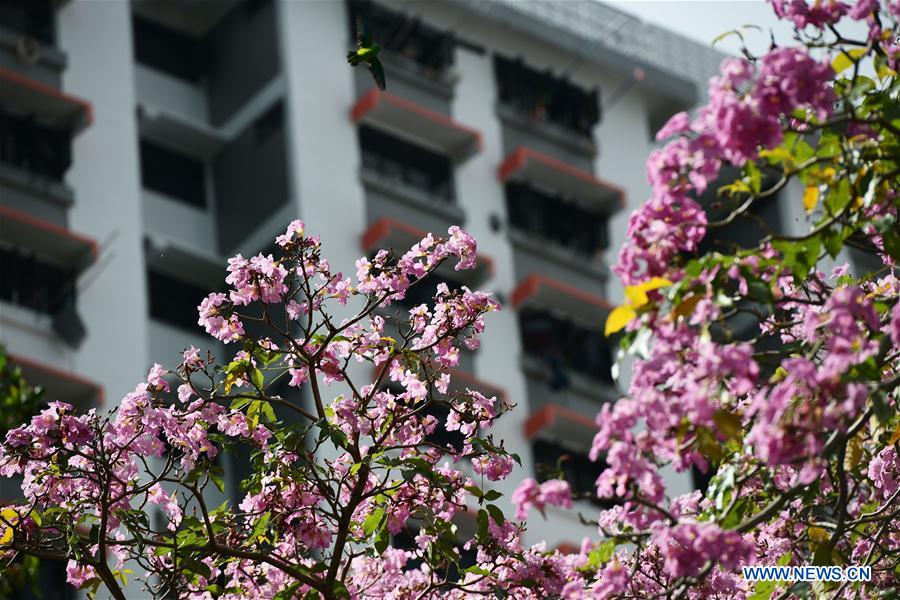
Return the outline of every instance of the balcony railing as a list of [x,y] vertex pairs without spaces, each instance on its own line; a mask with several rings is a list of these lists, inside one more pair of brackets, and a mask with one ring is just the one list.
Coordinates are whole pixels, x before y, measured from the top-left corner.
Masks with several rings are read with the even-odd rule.
[[520,331],[523,349],[525,353],[541,360],[550,371],[550,386],[561,388],[567,385],[568,376],[567,371],[573,371],[613,386],[612,370],[612,354],[608,341],[600,331],[585,327],[571,320],[560,318],[549,311],[536,308],[525,308],[519,314]]
[[559,125],[584,137],[590,138],[594,127],[600,120],[599,94],[596,89],[586,90],[570,82],[565,75],[556,75],[551,70],[540,71],[525,64],[521,58],[513,60],[499,55],[495,57],[495,72],[500,102],[531,118],[550,122]]
[[536,236],[557,246],[572,250],[585,257],[594,257],[608,246],[608,225],[606,215],[599,211],[590,209],[570,198],[534,187],[526,183],[510,182],[505,186],[507,207],[510,225],[523,232]]
[[387,178],[420,190],[436,201],[449,204],[454,202],[454,193],[451,163],[447,157],[372,128],[364,126],[359,129],[359,141],[361,149],[363,167]]
[[449,34],[422,22],[418,19],[365,0],[355,0],[350,3],[350,38],[356,40],[358,20],[362,22],[373,35],[373,41],[390,52],[404,57],[426,76],[436,77],[447,70],[453,63],[453,37]]

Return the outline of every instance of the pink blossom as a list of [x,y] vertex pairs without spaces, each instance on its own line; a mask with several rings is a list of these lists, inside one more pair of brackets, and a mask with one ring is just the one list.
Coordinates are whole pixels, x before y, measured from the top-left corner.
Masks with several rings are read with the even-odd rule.
[[572,508],[571,492],[568,482],[556,479],[546,481],[542,484],[538,484],[533,478],[527,478],[521,482],[511,496],[511,500],[516,507],[516,519],[527,519],[529,509],[533,507],[543,514],[546,505],[549,504],[566,508]]
[[880,491],[883,498],[887,498],[893,495],[897,491],[900,486],[900,460],[893,446],[887,446],[876,456],[870,462],[867,471],[868,476],[876,488]]

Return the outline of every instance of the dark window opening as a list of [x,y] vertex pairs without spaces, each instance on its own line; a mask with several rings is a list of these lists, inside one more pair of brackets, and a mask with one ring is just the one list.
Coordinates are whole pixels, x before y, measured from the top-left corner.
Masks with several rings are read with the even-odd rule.
[[600,120],[599,96],[597,90],[585,90],[568,81],[567,77],[556,75],[550,70],[540,71],[526,65],[521,58],[513,60],[497,55],[495,59],[495,72],[500,102],[532,118],[542,119],[566,128],[588,138],[592,137],[592,129]]
[[[450,411],[449,406],[430,401],[428,405],[424,410],[419,413],[423,416],[433,416],[437,421],[435,428],[431,433],[425,436],[425,441],[434,444],[444,447],[451,446],[457,453],[462,451],[465,444],[465,436],[458,431],[448,431],[446,428],[446,420]],[[405,391],[395,383],[384,386],[386,390],[395,395],[399,395]]]
[[165,195],[171,198],[199,208],[205,208],[206,202],[205,167],[202,161],[164,148],[146,140],[140,140],[140,156],[142,183],[144,187]]
[[561,389],[568,385],[567,370],[571,370],[608,384],[613,385],[612,370],[612,353],[608,341],[599,330],[589,329],[540,309],[528,308],[521,311],[519,318],[522,343],[526,354],[541,359],[550,369],[550,388]]
[[272,135],[281,131],[283,127],[284,117],[283,104],[279,101],[265,112],[264,114],[257,118],[253,125],[254,129],[255,141],[258,146],[263,143]]
[[206,289],[159,272],[147,269],[147,280],[149,299],[149,311],[152,318],[192,333],[199,333],[197,308],[201,302],[210,292]]
[[48,45],[55,45],[55,15],[52,0],[3,0],[0,4],[0,26],[31,37]]
[[453,36],[426,24],[417,19],[364,0],[351,2],[349,11],[351,36],[355,43],[356,36],[357,18],[361,19],[373,37],[373,42],[390,51],[406,57],[421,66],[427,74],[443,72],[453,64]]
[[359,131],[359,139],[362,155],[363,168],[377,173],[387,178],[410,186],[425,192],[438,201],[444,203],[454,203],[454,197],[451,164],[447,157],[389,135],[370,127],[361,127]]
[[134,55],[137,62],[191,83],[199,83],[206,72],[205,44],[204,40],[169,28],[148,19],[138,16],[133,16]]
[[24,169],[34,174],[60,182],[71,164],[71,135],[69,131],[48,126],[40,123],[31,115],[18,115],[0,109],[0,161],[15,167]]
[[[458,564],[450,564],[446,574],[448,582],[455,582],[459,580],[461,571],[473,566],[477,563],[477,550],[474,545],[468,550],[463,547],[463,542],[457,542],[455,546],[458,551],[460,556]],[[407,524],[407,528],[391,536],[391,545],[395,548],[410,551],[417,551],[418,547],[414,539],[418,534],[418,529]],[[405,565],[407,570],[419,568],[422,564],[422,560],[418,558],[410,558]]]
[[[748,211],[724,227],[709,228],[705,236],[699,245],[698,252],[700,256],[713,251],[732,252],[738,249],[748,249],[754,247],[769,233],[783,233],[777,193],[771,197],[755,200]],[[710,183],[704,193],[696,198],[706,212],[708,220],[712,222],[723,220],[732,212],[738,208],[745,198],[734,200],[727,197],[718,195],[718,188],[740,178],[740,171],[733,167],[724,167],[718,179]],[[775,177],[771,175],[763,178],[762,189],[766,189],[775,183]]]
[[458,431],[448,431],[446,428],[446,421],[450,411],[448,406],[431,403],[425,411],[426,415],[433,416],[438,420],[434,431],[426,436],[426,441],[444,447],[451,446],[457,454],[462,451],[465,444],[465,436]]
[[19,571],[14,564],[21,561],[18,556],[9,567],[10,594],[3,597],[9,600],[75,600],[77,593],[76,588],[68,584],[66,578],[66,569],[67,561],[63,560],[40,559],[34,581],[20,581],[12,574]]
[[608,230],[606,214],[591,210],[572,199],[542,191],[526,183],[511,182],[506,185],[506,202],[511,226],[524,232],[536,235],[558,246],[564,247],[585,256],[592,257],[596,255],[608,246]]
[[437,287],[442,283],[446,284],[451,293],[461,289],[462,284],[433,273],[426,277],[423,281],[417,282],[408,289],[404,298],[395,303],[409,309],[424,304],[432,307],[434,303],[434,297],[437,291]]
[[600,499],[596,497],[596,491],[595,482],[608,465],[601,459],[596,462],[591,461],[587,455],[569,451],[561,446],[545,440],[537,440],[532,443],[535,477],[540,482],[558,478],[561,473],[569,484],[574,496],[583,495],[590,498],[592,503],[607,508],[618,503],[613,499]]
[[50,315],[61,314],[65,308],[73,302],[75,293],[75,273],[71,270],[54,265],[33,254],[17,248],[0,248],[0,298],[8,302]]
[[711,465],[704,474],[697,466],[691,466],[691,476],[694,489],[699,490],[704,494],[705,494],[711,481],[717,470],[717,466]]

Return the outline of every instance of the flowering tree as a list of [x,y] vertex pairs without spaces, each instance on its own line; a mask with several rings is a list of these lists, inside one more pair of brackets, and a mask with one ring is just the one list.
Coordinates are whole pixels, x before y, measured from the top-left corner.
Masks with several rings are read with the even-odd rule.
[[[429,235],[400,257],[384,251],[357,262],[356,281],[331,271],[316,239],[296,220],[278,240],[279,254],[229,260],[229,292],[212,294],[199,306],[201,326],[236,352],[221,364],[191,347],[172,371],[159,366],[111,414],[79,413],[59,402],[8,434],[0,455],[0,475],[21,477],[25,501],[0,510],[0,553],[69,559],[69,582],[124,598],[124,583],[134,571],[152,595],[203,598],[657,598],[867,596],[900,581],[900,480],[898,394],[900,363],[898,180],[900,173],[900,50],[894,41],[900,4],[774,1],[776,13],[795,22],[797,45],[727,60],[710,85],[709,103],[694,115],[676,114],[658,135],[670,141],[647,162],[652,198],[634,213],[616,271],[626,285],[626,304],[611,312],[606,331],[621,332],[622,350],[636,357],[628,396],[600,412],[591,457],[604,457],[609,466],[597,480],[596,496],[619,501],[614,508],[585,517],[595,532],[574,555],[522,544],[523,520],[548,505],[574,506],[565,480],[523,481],[512,495],[516,521],[507,517],[489,483],[510,476],[517,458],[487,432],[507,406],[474,390],[452,391],[449,370],[458,362],[461,345],[476,349],[486,313],[499,308],[486,294],[438,285],[433,301],[402,312],[391,306],[448,259],[464,270],[475,262],[475,241],[456,227],[440,238]],[[793,237],[773,230],[748,246],[699,251],[716,229],[756,214],[756,207],[797,186],[802,192],[776,201],[802,203],[809,230]],[[810,585],[744,581],[737,568],[754,564],[872,565],[873,581]],[[256,449],[238,506],[210,504],[210,488],[223,485],[216,454],[243,443]],[[668,498],[659,468],[703,470],[712,476],[706,492]],[[740,174],[719,191],[728,216],[712,223],[697,198],[729,167]],[[870,274],[819,265],[845,256],[849,248],[868,253],[883,265]],[[867,39],[846,39],[840,32],[842,18],[868,23]],[[429,435],[440,425],[461,435],[461,445],[441,444]],[[464,512],[474,515],[474,533],[461,539],[453,518]],[[279,379],[308,390],[309,408],[293,393],[275,393]],[[416,529],[412,549],[391,548],[390,535]],[[462,569],[459,544],[476,553],[475,564]],[[161,524],[149,519],[152,505],[167,515]],[[441,425],[432,413],[440,405],[448,414]]]

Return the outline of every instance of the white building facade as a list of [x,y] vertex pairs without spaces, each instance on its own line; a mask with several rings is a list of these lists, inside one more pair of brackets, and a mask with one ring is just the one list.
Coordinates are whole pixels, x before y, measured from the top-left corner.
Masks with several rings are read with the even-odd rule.
[[[606,313],[622,296],[609,267],[623,241],[628,215],[649,194],[643,164],[654,146],[653,133],[673,113],[696,106],[722,55],[591,0],[421,1],[150,0],[118,1],[4,0],[0,23],[0,259],[0,340],[32,381],[47,387],[48,395],[81,405],[113,405],[158,362],[171,365],[188,345],[225,352],[196,325],[196,305],[208,292],[222,287],[227,256],[265,252],[291,219],[299,217],[321,238],[332,267],[352,274],[354,259],[383,247],[406,248],[423,233],[460,225],[477,237],[483,258],[474,276],[449,283],[494,291],[506,309],[490,317],[481,350],[463,358],[457,378],[518,405],[493,432],[523,458],[523,468],[499,488],[508,494],[522,477],[550,477],[560,455],[567,454],[567,475],[575,489],[590,490],[599,468],[585,459],[600,406],[620,396],[610,372],[613,350],[601,334]],[[578,522],[578,511],[588,516],[600,507],[583,501],[574,512],[553,512],[529,525],[529,541],[546,540],[549,547],[575,547],[592,530]],[[356,15],[361,16],[383,48],[388,88],[379,92],[366,71],[346,65]],[[688,478],[672,478],[677,493],[690,487]]]

